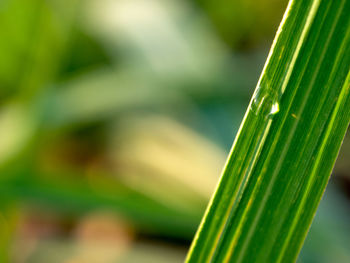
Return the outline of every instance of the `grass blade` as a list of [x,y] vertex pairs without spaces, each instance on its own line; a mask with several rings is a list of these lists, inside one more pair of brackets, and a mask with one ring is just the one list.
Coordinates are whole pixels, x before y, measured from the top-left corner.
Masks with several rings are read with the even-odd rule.
[[200,226],[187,258],[188,262],[295,262],[327,183],[350,119],[350,17],[347,13],[350,9],[350,1],[295,0],[290,2],[275,39],[264,69],[235,141],[220,182]]

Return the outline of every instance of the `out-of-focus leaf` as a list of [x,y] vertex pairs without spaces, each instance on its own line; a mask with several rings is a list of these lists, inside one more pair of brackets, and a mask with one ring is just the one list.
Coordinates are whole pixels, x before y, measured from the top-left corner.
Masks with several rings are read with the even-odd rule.
[[217,178],[216,174],[218,174],[224,161],[223,152],[215,145],[203,137],[180,124],[168,118],[154,115],[150,116],[145,115],[141,118],[136,116],[129,116],[122,121],[118,122],[123,128],[119,130],[119,134],[116,129],[111,131],[110,155],[116,174],[119,174],[118,178],[131,187],[138,189],[168,206],[182,207],[182,209],[198,210],[204,210],[204,200],[207,200],[214,188]]
[[2,29],[0,33],[1,42],[0,47],[1,58],[0,65],[0,98],[6,96],[28,98],[32,97],[40,89],[54,78],[59,66],[67,42],[74,17],[78,0],[69,1],[55,0],[4,0],[0,7],[0,24]]
[[36,130],[37,125],[32,113],[19,104],[12,104],[2,108],[0,112],[0,166],[17,154],[26,146],[32,137]]
[[48,174],[29,173],[28,170],[24,173],[16,177],[14,176],[6,180],[1,181],[1,190],[0,197],[6,199],[20,201],[24,203],[40,204],[49,207],[54,207],[56,211],[60,211],[77,216],[81,213],[98,209],[105,209],[119,213],[135,225],[138,229],[142,230],[146,233],[154,233],[182,238],[191,236],[200,217],[199,211],[183,211],[179,209],[170,208],[163,204],[141,193],[131,189],[112,178],[99,174],[91,175],[84,179],[84,175],[77,177],[77,175],[66,172],[63,174],[54,173]]

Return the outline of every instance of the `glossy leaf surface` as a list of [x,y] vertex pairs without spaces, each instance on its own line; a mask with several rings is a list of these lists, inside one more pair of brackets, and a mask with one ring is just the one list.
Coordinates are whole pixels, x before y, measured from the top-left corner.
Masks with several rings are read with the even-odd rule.
[[234,143],[220,182],[203,219],[188,255],[187,262],[295,262],[329,178],[350,119],[350,29],[350,0],[330,1],[320,1],[294,0],[289,3],[258,84]]

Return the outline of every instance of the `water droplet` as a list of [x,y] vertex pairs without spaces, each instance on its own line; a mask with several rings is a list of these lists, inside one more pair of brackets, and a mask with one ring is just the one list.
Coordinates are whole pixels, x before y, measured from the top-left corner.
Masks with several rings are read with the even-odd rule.
[[279,105],[276,101],[272,106],[269,114],[270,116],[273,115],[277,114],[279,111]]
[[256,115],[264,115],[267,117],[271,117],[279,112],[279,108],[278,97],[277,92],[271,89],[267,86],[263,87],[259,85],[255,91],[253,97],[250,107],[250,108],[254,113]]

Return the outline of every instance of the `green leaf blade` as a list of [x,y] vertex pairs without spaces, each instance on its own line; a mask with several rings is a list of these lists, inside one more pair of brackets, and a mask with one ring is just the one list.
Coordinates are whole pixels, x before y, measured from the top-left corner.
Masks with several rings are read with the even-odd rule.
[[188,262],[291,262],[295,261],[326,185],[350,119],[349,71],[350,65],[350,19],[348,15],[350,8],[350,1],[301,1],[290,2],[254,95],[236,139],[219,185],[195,238],[187,259]]

